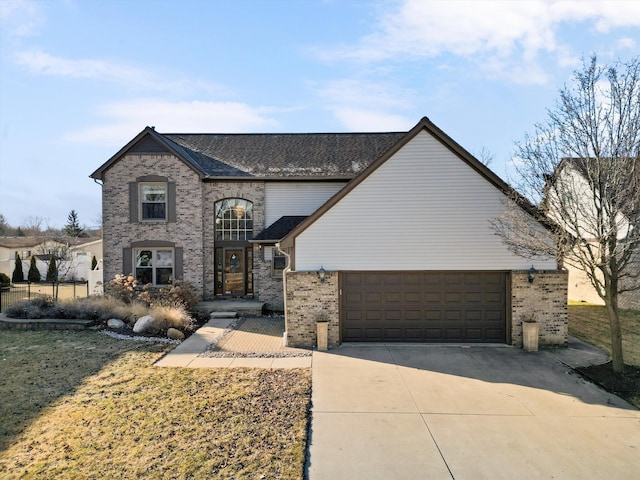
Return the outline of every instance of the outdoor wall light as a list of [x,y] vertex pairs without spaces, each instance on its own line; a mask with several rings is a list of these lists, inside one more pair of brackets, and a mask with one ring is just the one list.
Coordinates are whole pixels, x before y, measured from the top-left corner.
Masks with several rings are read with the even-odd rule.
[[534,276],[537,272],[537,271],[533,265],[532,266],[528,271],[528,281],[529,283],[533,283],[534,281]]
[[319,279],[321,283],[324,283],[325,279],[326,272],[322,266],[321,267],[317,273]]

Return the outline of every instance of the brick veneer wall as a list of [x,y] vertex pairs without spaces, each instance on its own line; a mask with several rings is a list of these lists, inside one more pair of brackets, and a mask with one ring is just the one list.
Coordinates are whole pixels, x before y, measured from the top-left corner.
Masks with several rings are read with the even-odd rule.
[[[129,248],[132,242],[149,240],[174,242],[176,247],[183,247],[184,279],[193,284],[198,291],[202,292],[203,282],[202,243],[203,233],[202,210],[202,184],[197,174],[181,161],[171,154],[127,154],[106,171],[102,188],[104,281],[109,282],[116,274],[132,272],[123,272],[123,248]],[[129,182],[146,175],[158,175],[168,177],[169,182],[176,182],[176,223],[162,222],[157,223],[145,222],[129,223]]]
[[[522,346],[522,320],[534,317],[540,324],[539,346],[566,346],[568,339],[567,291],[568,276],[566,271],[540,271],[536,273],[534,283],[528,283],[528,271],[513,271],[511,275],[511,314],[512,318],[511,345]],[[329,320],[329,347],[339,345],[340,332],[339,317],[338,273],[327,271],[324,283],[320,283],[316,272],[300,272],[296,271],[287,273],[287,303],[286,308],[288,341],[291,346],[310,347],[316,346],[317,339],[316,326],[318,319]]]
[[284,303],[283,280],[281,276],[272,276],[272,265],[271,261],[263,261],[263,248],[254,247],[254,281],[256,290],[258,293],[259,300],[265,302],[266,309],[280,312],[284,311]]
[[511,276],[511,309],[512,319],[511,344],[515,346],[522,346],[522,320],[533,318],[540,323],[540,331],[539,346],[566,346],[568,339],[567,290],[568,280],[568,275],[566,271],[556,271],[540,271],[535,274],[534,283],[528,283],[528,271],[512,271]]
[[313,347],[317,345],[317,329],[316,324],[318,320],[325,320],[329,321],[328,332],[328,341],[329,347],[339,345],[339,303],[338,276],[337,272],[326,272],[325,281],[321,283],[316,272],[302,272],[296,271],[287,273],[287,303],[286,307],[287,325],[287,338],[290,346],[303,347]]

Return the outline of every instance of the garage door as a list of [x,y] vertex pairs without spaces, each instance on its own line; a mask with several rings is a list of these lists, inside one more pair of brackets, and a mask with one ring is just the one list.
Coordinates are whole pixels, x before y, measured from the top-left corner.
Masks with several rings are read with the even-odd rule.
[[341,309],[342,341],[389,342],[455,342],[506,343],[506,272],[457,272],[346,272],[342,274],[342,294]]

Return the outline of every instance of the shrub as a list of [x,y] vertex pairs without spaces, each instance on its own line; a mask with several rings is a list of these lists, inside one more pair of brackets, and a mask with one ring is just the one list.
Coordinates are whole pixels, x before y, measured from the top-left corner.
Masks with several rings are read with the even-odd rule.
[[15,283],[24,282],[24,274],[22,266],[22,261],[18,253],[16,253],[15,258],[15,265],[14,270],[12,276],[12,281]]
[[171,284],[160,288],[155,288],[150,285],[145,285],[143,292],[139,294],[139,299],[151,306],[182,307],[187,311],[191,311],[200,300],[201,298],[196,292],[194,286],[188,282],[180,279],[173,279]]
[[155,318],[158,328],[165,331],[169,328],[175,328],[184,331],[189,331],[193,330],[195,326],[195,322],[184,306],[173,306],[157,305],[150,308],[149,314]]
[[26,300],[20,301],[8,306],[5,311],[6,317],[14,318],[37,319],[50,317],[52,308],[55,304],[51,297],[41,297],[30,300]]
[[90,268],[92,271],[96,269],[97,265],[97,260],[94,254],[92,257],[91,264]]
[[58,279],[58,270],[56,264],[56,259],[55,255],[52,254],[49,261],[48,268],[46,275],[46,281],[49,282],[56,282]]
[[9,287],[11,283],[11,281],[7,274],[1,273],[0,274],[0,286],[3,287]]
[[40,282],[41,278],[41,275],[36,265],[36,258],[37,257],[33,256],[31,258],[29,271],[28,272],[28,276],[27,278],[29,282],[35,283]]
[[134,299],[136,295],[136,290],[138,283],[136,279],[131,275],[126,275],[118,274],[114,279],[108,282],[105,286],[105,293],[110,296],[126,303],[131,303]]

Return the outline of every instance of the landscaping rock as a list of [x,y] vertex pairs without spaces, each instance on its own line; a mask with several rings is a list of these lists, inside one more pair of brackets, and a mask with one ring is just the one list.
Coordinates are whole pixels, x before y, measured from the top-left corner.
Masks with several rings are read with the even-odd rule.
[[154,317],[150,315],[141,317],[137,320],[133,328],[134,333],[157,333],[159,329],[158,328]]
[[185,338],[185,336],[183,332],[177,329],[173,328],[169,328],[167,331],[167,337],[174,340],[181,340]]
[[118,319],[112,318],[114,319],[109,319],[107,322],[107,327],[114,329],[119,329],[125,327],[125,322],[119,319]]

